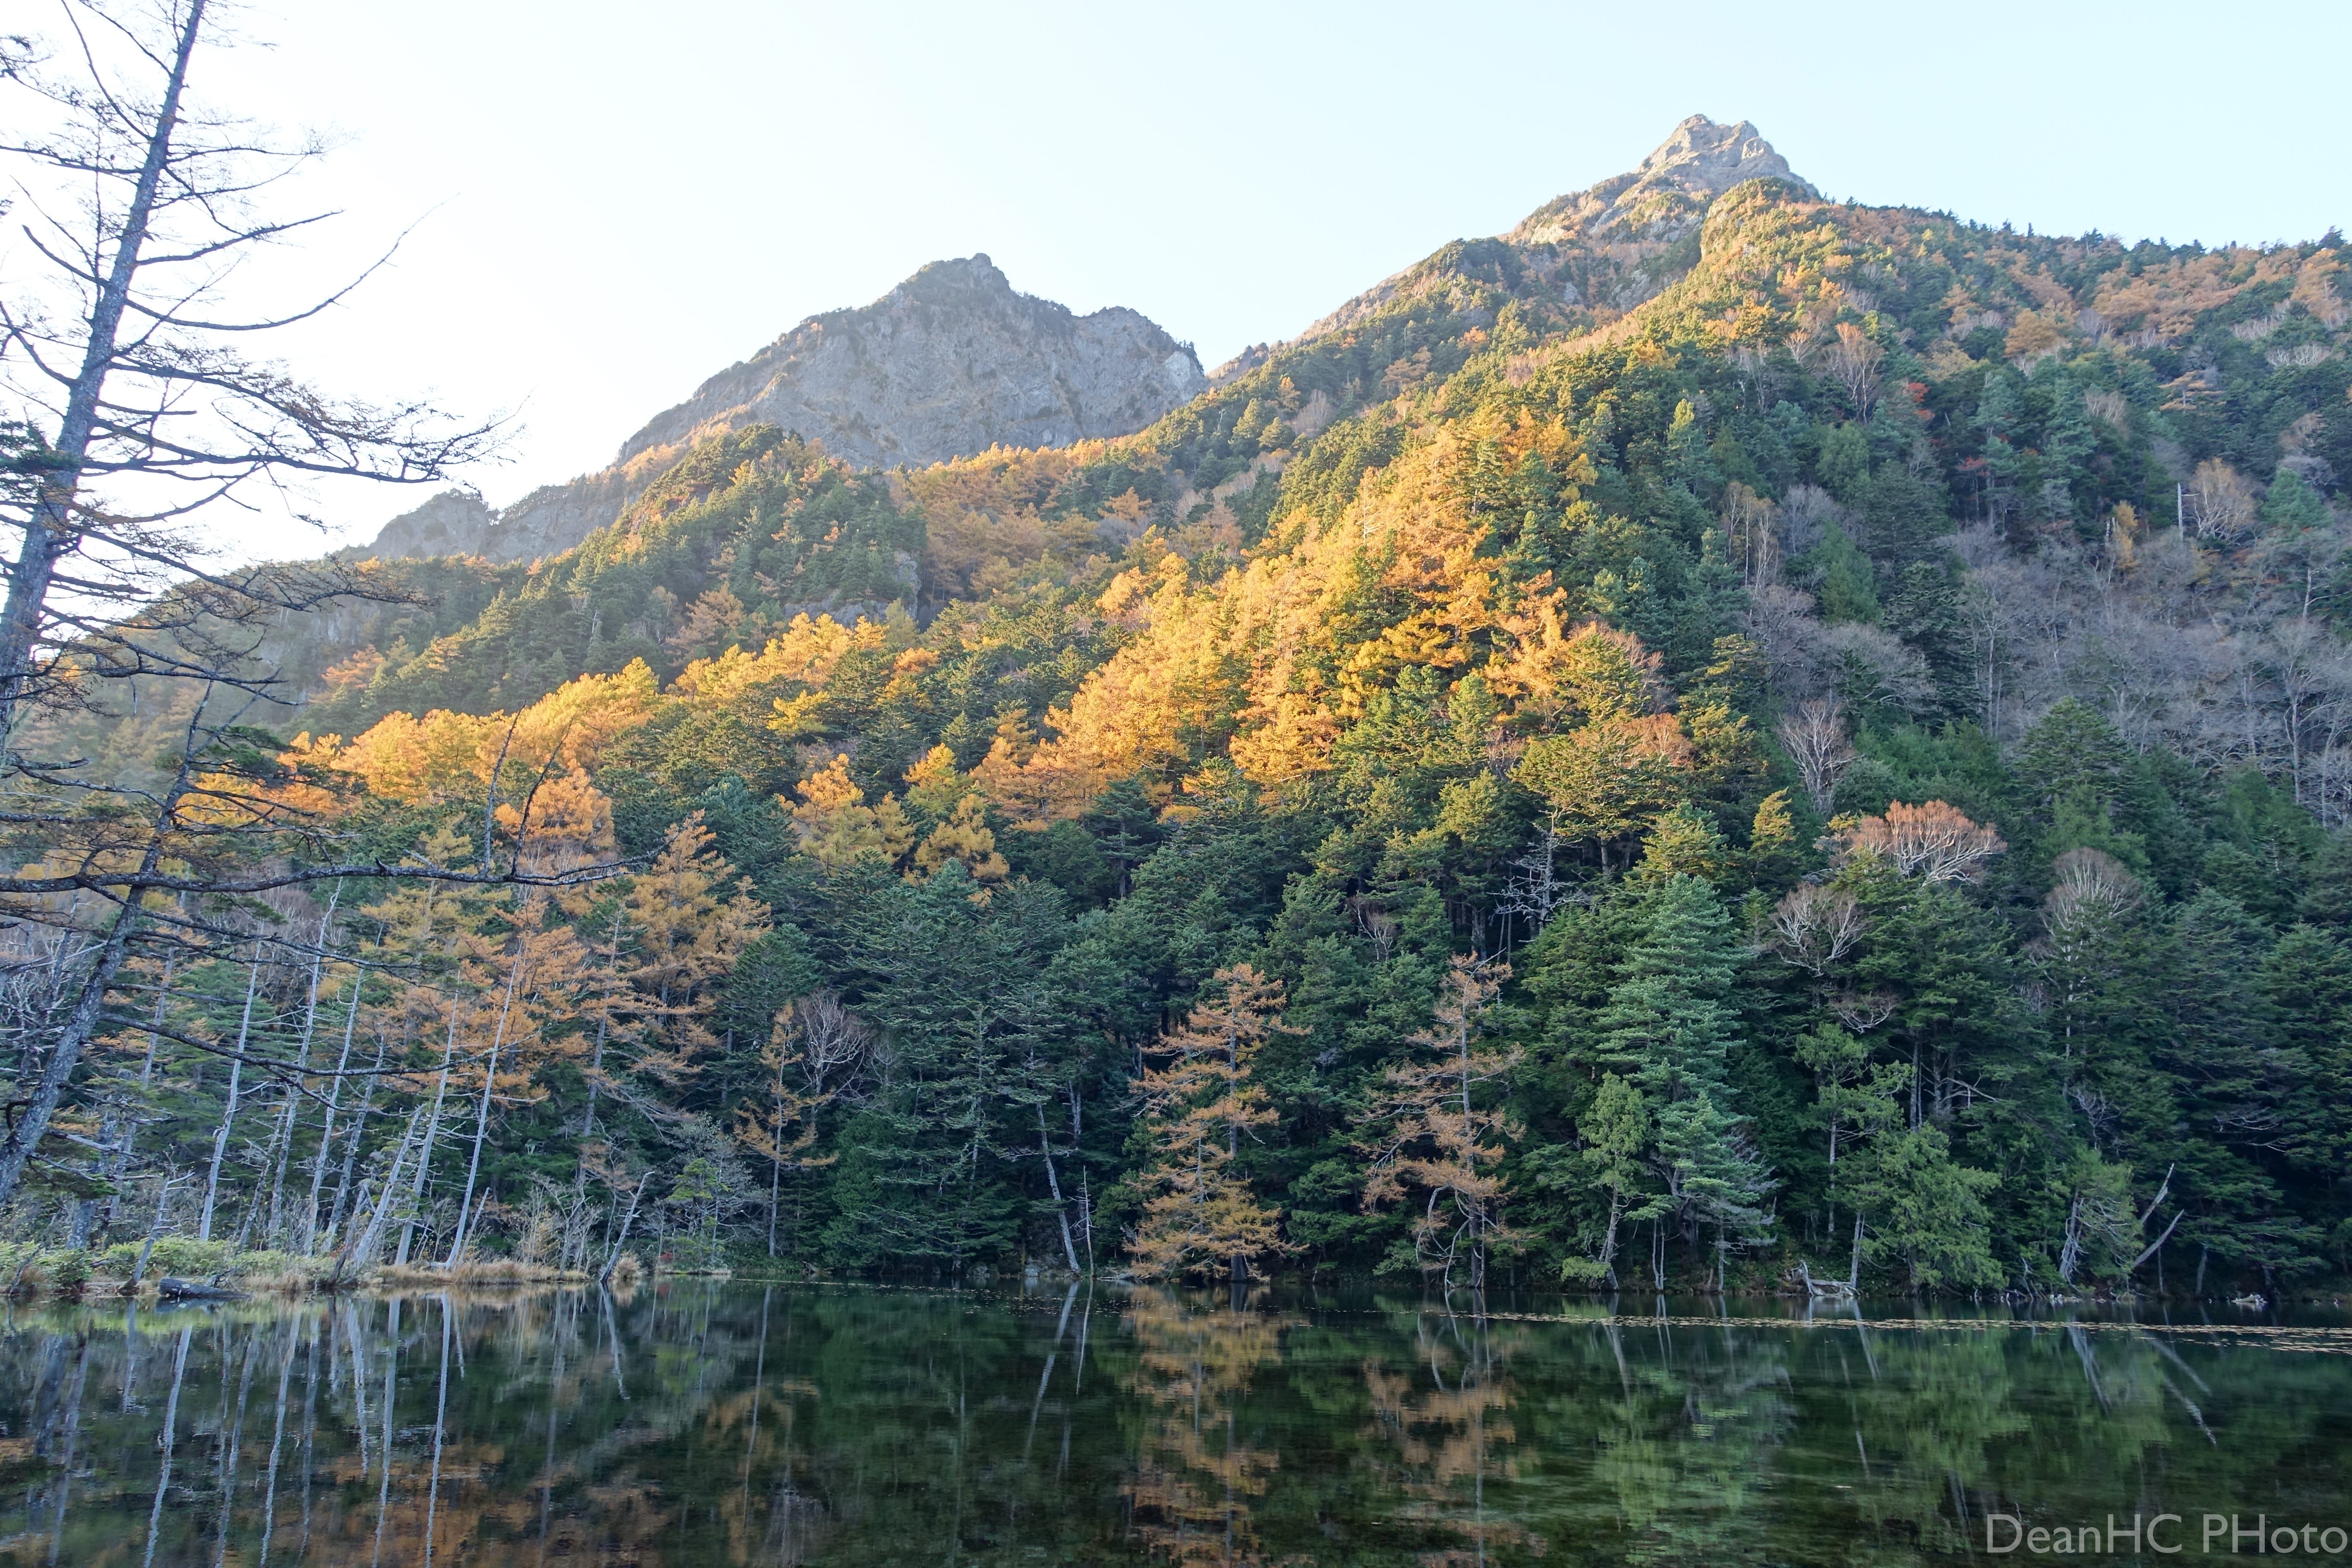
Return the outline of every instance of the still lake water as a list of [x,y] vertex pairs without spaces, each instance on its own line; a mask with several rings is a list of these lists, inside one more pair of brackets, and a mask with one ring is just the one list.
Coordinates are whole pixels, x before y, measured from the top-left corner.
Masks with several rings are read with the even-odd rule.
[[620,1298],[579,1291],[131,1310],[118,1303],[19,1309],[0,1323],[0,1563],[167,1564],[1270,1563],[1275,1564],[1892,1563],[1984,1560],[1990,1514],[2053,1528],[2173,1511],[2191,1561],[2203,1512],[2352,1529],[2352,1336],[2339,1315],[2295,1328],[2230,1310],[2141,1323],[1927,1320],[1800,1323],[1783,1302],[1639,1304],[1494,1299],[1483,1321],[1409,1296],[1047,1291],[1005,1294],[671,1281]]

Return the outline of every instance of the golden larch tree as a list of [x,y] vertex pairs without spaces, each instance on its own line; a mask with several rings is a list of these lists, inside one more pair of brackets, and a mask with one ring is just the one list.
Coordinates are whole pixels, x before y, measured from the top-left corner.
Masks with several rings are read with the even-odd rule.
[[961,862],[978,883],[1003,881],[1010,873],[1009,864],[996,847],[994,834],[986,822],[986,801],[974,782],[957,769],[951,750],[937,744],[905,776],[909,786],[906,802],[935,824],[915,852],[915,870],[926,876],[934,875],[950,860]]
[[1415,1254],[1423,1270],[1442,1274],[1449,1289],[1461,1268],[1470,1289],[1482,1289],[1489,1253],[1514,1239],[1503,1222],[1508,1187],[1500,1169],[1507,1139],[1517,1131],[1504,1107],[1489,1103],[1483,1086],[1506,1083],[1524,1058],[1517,1045],[1496,1049],[1482,1045],[1482,1022],[1510,970],[1500,963],[1458,954],[1449,967],[1429,1026],[1409,1037],[1410,1058],[1389,1066],[1377,1088],[1365,1135],[1357,1147],[1370,1161],[1364,1204],[1376,1211],[1419,1194],[1423,1203],[1411,1231]]
[[1282,985],[1244,963],[1216,972],[1181,1026],[1168,1030],[1149,1052],[1165,1062],[1146,1069],[1140,1083],[1152,1155],[1138,1180],[1146,1195],[1144,1219],[1130,1247],[1139,1273],[1160,1279],[1227,1268],[1234,1279],[1246,1279],[1251,1258],[1284,1251],[1279,1210],[1258,1200],[1237,1167],[1240,1141],[1275,1123],[1277,1117],[1252,1076],[1255,1058],[1274,1033],[1297,1033],[1281,1021]]
[[716,984],[731,972],[743,950],[768,930],[768,910],[751,896],[748,880],[736,878],[732,864],[711,847],[713,837],[698,810],[670,828],[663,847],[645,871],[635,875],[621,901],[619,923],[634,934],[635,962],[623,963],[630,994],[620,1002],[631,1026],[628,1046],[635,1070],[674,1087],[698,1071],[698,1059],[719,1043],[706,1022],[717,1005]]
[[799,804],[788,803],[802,849],[829,871],[842,869],[863,856],[876,855],[895,866],[914,843],[914,828],[895,796],[886,795],[878,805],[866,806],[863,791],[848,776],[846,755],[835,755],[828,765],[798,784]]

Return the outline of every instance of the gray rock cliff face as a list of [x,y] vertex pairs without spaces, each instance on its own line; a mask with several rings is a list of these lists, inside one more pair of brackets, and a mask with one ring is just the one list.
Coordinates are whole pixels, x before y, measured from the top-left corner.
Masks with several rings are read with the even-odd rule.
[[480,553],[485,541],[497,523],[497,516],[476,492],[451,489],[386,523],[364,554],[388,559]]
[[715,427],[759,420],[823,441],[831,453],[861,467],[924,466],[1003,444],[1035,447],[1127,434],[1150,423],[1202,389],[1205,381],[1191,351],[1138,312],[1116,306],[1080,318],[1058,304],[1018,294],[985,255],[929,265],[871,306],[813,318],[756,355],[706,382],[689,400],[655,417],[622,447],[622,461]]
[[1187,401],[1208,384],[1192,351],[1138,312],[1116,306],[1079,317],[1061,305],[1016,293],[986,255],[929,264],[870,306],[813,317],[750,358],[709,379],[688,400],[656,416],[625,444],[613,468],[532,492],[497,513],[460,492],[448,492],[388,524],[367,552],[382,557],[467,552],[506,562],[557,553],[616,519],[631,500],[699,438],[751,423],[769,423],[821,443],[827,451],[860,467],[923,466],[1003,445],[1035,447],[1132,434]]

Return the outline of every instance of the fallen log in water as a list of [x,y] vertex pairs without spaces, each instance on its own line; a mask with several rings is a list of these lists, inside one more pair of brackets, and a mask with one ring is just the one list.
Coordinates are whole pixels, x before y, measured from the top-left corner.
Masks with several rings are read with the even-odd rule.
[[159,1296],[166,1300],[244,1300],[247,1293],[211,1283],[170,1277],[165,1277],[159,1280],[157,1288]]
[[1808,1262],[1800,1258],[1799,1268],[1801,1279],[1809,1297],[1812,1299],[1839,1300],[1851,1300],[1855,1294],[1854,1287],[1848,1281],[1833,1279],[1817,1279],[1811,1275]]

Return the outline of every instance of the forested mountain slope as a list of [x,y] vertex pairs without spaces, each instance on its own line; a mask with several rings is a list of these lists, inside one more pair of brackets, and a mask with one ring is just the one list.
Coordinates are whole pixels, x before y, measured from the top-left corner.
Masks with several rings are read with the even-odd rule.
[[[1773,1282],[1799,1266],[1906,1289],[2282,1289],[2352,1266],[2352,703],[2348,310],[2338,242],[2227,250],[2012,234],[1922,211],[1823,203],[1745,128],[1690,122],[1636,174],[1551,204],[1505,238],[1451,245],[1133,437],[875,474],[756,424],[709,438],[580,549],[528,568],[433,567],[464,609],[387,609],[305,712],[280,787],[382,844],[441,831],[449,855],[503,832],[650,858],[597,897],[423,917],[391,897],[356,927],[392,975],[469,934],[453,993],[487,996],[554,942],[520,1087],[479,1136],[500,1202],[593,1228],[653,1182],[673,1229],[840,1268],[954,1268],[1024,1257],[1170,1272],[1293,1267],[1640,1286]],[[444,1006],[454,1042],[478,1027],[454,1000],[354,992],[387,1040]],[[447,1228],[455,1197],[419,1179],[416,1225]]]

